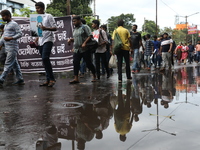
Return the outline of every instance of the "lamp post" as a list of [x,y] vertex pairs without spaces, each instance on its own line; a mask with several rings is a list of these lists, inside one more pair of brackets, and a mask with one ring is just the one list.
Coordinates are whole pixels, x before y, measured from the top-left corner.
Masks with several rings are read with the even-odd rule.
[[156,1],[156,37],[158,33],[158,30],[157,23],[158,25],[157,20],[157,0]]
[[181,17],[185,17],[185,22],[186,20],[185,24],[186,22],[186,40],[185,40],[187,44],[187,36],[188,32],[187,34],[187,28],[188,24],[187,21],[188,17],[198,14],[200,12],[196,12],[196,13],[186,16],[179,16]]

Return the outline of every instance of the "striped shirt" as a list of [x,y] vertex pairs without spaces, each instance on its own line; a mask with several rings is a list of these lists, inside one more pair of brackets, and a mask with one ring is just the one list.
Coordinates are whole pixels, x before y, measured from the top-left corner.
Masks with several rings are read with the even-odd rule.
[[153,46],[154,46],[152,41],[150,40],[146,40],[145,46],[145,50],[144,53],[146,56],[150,56],[152,53]]
[[[21,37],[22,37],[22,33],[21,29],[17,23],[14,21],[12,20],[6,24],[4,28],[4,32],[2,38],[1,36],[0,45],[4,44],[5,46],[5,51],[13,51],[17,52],[19,48],[19,47],[17,39]],[[4,40],[4,37],[13,37],[13,40],[7,41]]]

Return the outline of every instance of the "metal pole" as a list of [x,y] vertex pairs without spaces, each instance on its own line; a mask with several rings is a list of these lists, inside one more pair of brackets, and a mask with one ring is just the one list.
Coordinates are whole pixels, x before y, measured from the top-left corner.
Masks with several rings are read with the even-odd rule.
[[157,24],[158,26],[157,19],[157,0],[156,1],[156,37],[158,34],[158,27]]
[[71,13],[71,7],[70,0],[67,0],[67,15],[70,15]]
[[187,33],[188,35],[187,31],[188,33],[187,26],[188,28],[187,23],[187,17],[189,16],[185,16],[186,20],[186,40],[185,40],[187,44]]
[[96,14],[96,0],[94,0],[94,17]]

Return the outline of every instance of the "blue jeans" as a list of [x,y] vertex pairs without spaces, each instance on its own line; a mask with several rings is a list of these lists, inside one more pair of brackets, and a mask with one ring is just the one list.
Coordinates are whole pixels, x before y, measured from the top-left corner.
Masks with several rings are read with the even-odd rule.
[[140,62],[139,58],[140,60],[139,53],[139,49],[134,49],[133,60],[132,70],[140,70],[140,66],[139,65],[140,63],[139,60]]
[[145,63],[148,68],[151,68],[151,62],[150,55],[144,55],[144,57]]
[[0,81],[3,81],[4,82],[6,77],[12,68],[13,68],[16,74],[17,81],[18,80],[23,80],[22,74],[20,68],[20,67],[17,60],[17,52],[15,51],[5,51],[6,55],[5,65],[4,66],[4,70],[0,77]]
[[80,70],[81,74],[84,74],[86,71],[86,64],[84,60],[83,61],[83,57],[81,61],[83,62],[80,64]]
[[155,53],[153,57],[153,61],[155,68],[158,64],[159,67],[161,67],[162,58],[160,54],[156,53]]
[[41,46],[39,46],[39,51],[41,55],[44,67],[45,68],[47,81],[53,80],[54,82],[55,80],[53,73],[52,66],[50,61],[50,57],[51,51],[53,44],[53,42],[47,42],[45,43]]

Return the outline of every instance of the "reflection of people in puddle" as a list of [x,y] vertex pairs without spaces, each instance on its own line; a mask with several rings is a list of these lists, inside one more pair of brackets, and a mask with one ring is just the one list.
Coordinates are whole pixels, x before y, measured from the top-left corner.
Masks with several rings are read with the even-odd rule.
[[97,139],[101,139],[102,137],[102,132],[98,130],[94,130],[100,125],[100,121],[97,116],[97,114],[93,109],[93,105],[91,104],[85,104],[80,110],[81,113],[80,118],[77,119],[76,131],[77,139],[76,137],[77,145],[77,149],[80,150],[84,150],[85,148],[85,144],[87,141],[91,141],[94,137],[95,133]]
[[139,119],[138,115],[142,113],[143,109],[142,105],[143,106],[144,99],[142,97],[142,93],[140,91],[141,85],[140,87],[140,83],[141,79],[140,82],[138,78],[137,80],[136,76],[134,79],[133,77],[133,85],[134,85],[132,93],[132,99],[131,103],[132,101],[131,105],[132,103],[131,107],[132,113],[133,113],[135,122],[138,122],[139,120]]
[[[97,114],[99,119],[100,119],[100,126],[95,129],[97,131],[101,131],[101,132],[106,129],[109,125],[110,118],[113,116],[113,112],[110,102],[110,95],[108,95],[99,103],[94,105],[94,109]],[[99,134],[101,135],[99,136],[96,135],[96,137],[97,139],[101,139],[103,136],[103,134]]]
[[145,79],[146,82],[144,84],[145,95],[144,99],[144,103],[149,109],[152,105],[150,104],[152,103],[155,96],[153,95],[155,95],[153,87],[152,88],[151,76],[146,76]]
[[122,94],[122,89],[118,89],[118,104],[114,109],[114,123],[116,131],[117,132],[120,134],[119,139],[124,142],[126,139],[126,135],[131,129],[133,120],[133,116],[130,111],[130,104],[131,84],[129,83],[127,83],[126,91],[126,95]]
[[165,72],[162,77],[161,96],[161,105],[165,106],[164,107],[164,108],[168,108],[169,106],[169,102],[170,104],[173,100],[173,95],[175,95],[175,83],[173,73],[169,71],[170,72]]
[[41,150],[61,150],[61,143],[58,143],[58,133],[57,129],[55,125],[50,125],[52,126],[47,127],[43,135],[42,136],[42,141],[38,141],[37,144],[36,148]]

